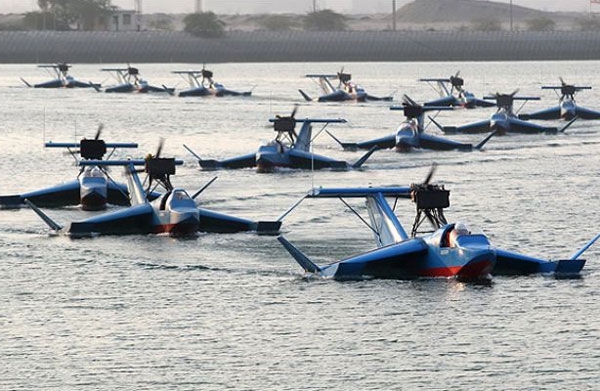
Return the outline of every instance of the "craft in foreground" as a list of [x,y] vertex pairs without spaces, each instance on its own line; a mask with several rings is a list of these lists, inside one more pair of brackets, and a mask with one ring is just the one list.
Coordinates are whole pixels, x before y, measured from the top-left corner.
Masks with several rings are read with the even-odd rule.
[[[329,102],[333,102],[354,101],[358,102],[377,101],[389,101],[393,100],[393,96],[378,97],[367,93],[365,89],[360,85],[351,81],[351,74],[345,73],[342,70],[336,74],[307,74],[306,77],[316,81],[322,91],[322,95],[315,99],[311,98],[308,94],[301,89],[298,90],[306,101]],[[332,84],[331,80],[338,80],[336,87]]]
[[[13,209],[26,205],[24,200],[28,199],[38,206],[51,208],[80,205],[83,210],[93,211],[105,209],[108,204],[125,206],[129,204],[128,190],[126,185],[111,180],[107,171],[100,165],[81,166],[77,179],[54,186],[34,191],[16,195],[0,196],[0,209]],[[107,143],[100,138],[102,127],[100,127],[93,139],[83,139],[76,143],[54,142],[45,143],[46,148],[66,148],[75,160],[102,160],[105,156],[108,149],[113,148],[108,156],[109,160],[116,149],[127,148],[137,148],[137,143]],[[157,198],[157,194],[152,193],[148,195],[152,199]]]
[[[312,124],[323,124],[323,128],[319,132],[323,131],[329,123],[345,123],[344,119],[295,119],[296,107],[290,116],[274,118],[270,120],[274,125],[274,129],[277,134],[276,138],[265,145],[260,146],[257,152],[222,160],[203,159],[188,146],[183,145],[193,156],[197,158],[200,166],[204,170],[252,168],[256,167],[258,172],[265,173],[274,171],[280,168],[305,169],[322,169],[327,168],[339,170],[359,169],[378,147],[373,147],[355,163],[351,163],[334,159],[311,152],[311,144],[318,135],[313,137]],[[300,132],[296,133],[296,123],[302,123]]]
[[[442,211],[449,206],[449,191],[442,186],[428,184],[431,173],[425,183],[406,187],[339,188],[320,188],[311,190],[304,198],[338,198],[358,216],[374,233],[377,248],[327,265],[319,266],[283,236],[278,237],[279,241],[305,271],[317,276],[341,280],[371,278],[400,279],[411,279],[425,277],[437,277],[454,278],[466,281],[487,280],[494,275],[525,275],[539,273],[550,273],[562,278],[578,277],[585,263],[580,257],[600,236],[598,235],[568,259],[555,261],[533,257],[497,248],[492,245],[487,236],[481,233],[471,233],[463,223],[448,223]],[[393,211],[398,199],[412,199],[416,205],[417,211],[410,237]],[[347,202],[347,198],[365,198],[370,224]],[[426,220],[430,221],[435,231],[422,231],[422,223]],[[388,198],[394,198],[394,203],[388,202]]]
[[513,107],[515,101],[524,101],[539,100],[539,97],[522,97],[516,96],[517,90],[509,94],[503,94],[497,93],[493,95],[484,97],[484,99],[496,100],[497,111],[492,115],[490,119],[476,122],[460,126],[443,126],[434,120],[432,120],[442,132],[451,134],[458,133],[472,134],[477,133],[486,133],[491,131],[495,131],[497,135],[503,135],[511,133],[530,134],[551,134],[559,132],[563,132],[578,118],[574,118],[561,128],[543,126],[526,121],[518,118]]
[[374,147],[391,149],[392,148],[399,152],[408,152],[414,149],[425,149],[441,151],[454,150],[466,151],[479,150],[490,140],[494,133],[493,131],[477,145],[459,142],[445,138],[425,133],[424,126],[424,114],[428,111],[451,110],[453,108],[442,106],[422,106],[413,101],[410,97],[403,95],[403,106],[393,106],[389,108],[392,110],[402,110],[406,118],[400,125],[395,133],[379,138],[356,143],[342,142],[327,130],[328,134],[338,142],[344,150],[370,149]]
[[[65,231],[62,225],[54,221],[29,200],[24,200],[53,230],[63,232],[72,237],[91,237],[101,235],[168,234],[173,237],[194,236],[198,232],[230,233],[248,231],[253,231],[263,234],[274,234],[278,232],[282,221],[259,222],[227,215],[198,207],[195,200],[216,178],[210,182],[191,196],[183,188],[174,188],[169,177],[175,173],[175,167],[184,163],[172,158],[160,158],[160,146],[156,155],[143,160],[105,161],[81,161],[81,165],[90,165],[123,166],[131,201],[130,207],[102,214],[80,221],[72,222]],[[148,198],[148,194],[152,193],[160,186],[165,191],[151,203]],[[138,174],[137,166],[144,166],[144,170],[147,175],[144,186]]]
[[[579,106],[575,99],[576,93],[583,90],[591,90],[592,86],[578,86],[566,84],[562,78],[560,78],[561,86],[542,86],[541,89],[550,89],[554,91],[559,98],[559,104],[553,107],[526,114],[519,114],[519,118],[525,120],[535,119],[540,120],[554,120],[561,119],[569,121],[576,117],[587,120],[591,120],[600,119],[600,112]],[[557,93],[560,89],[560,94]]]

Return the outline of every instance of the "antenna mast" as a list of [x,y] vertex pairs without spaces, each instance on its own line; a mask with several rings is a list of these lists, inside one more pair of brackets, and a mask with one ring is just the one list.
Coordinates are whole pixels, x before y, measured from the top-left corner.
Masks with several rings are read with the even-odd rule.
[[142,0],[134,0],[134,8],[136,16],[137,31],[141,31],[142,11]]

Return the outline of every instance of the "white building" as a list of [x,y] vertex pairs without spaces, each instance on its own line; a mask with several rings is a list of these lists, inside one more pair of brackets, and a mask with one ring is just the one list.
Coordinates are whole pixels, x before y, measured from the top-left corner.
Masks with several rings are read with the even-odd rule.
[[137,14],[134,10],[115,10],[110,17],[108,25],[108,29],[111,31],[141,31],[141,16]]

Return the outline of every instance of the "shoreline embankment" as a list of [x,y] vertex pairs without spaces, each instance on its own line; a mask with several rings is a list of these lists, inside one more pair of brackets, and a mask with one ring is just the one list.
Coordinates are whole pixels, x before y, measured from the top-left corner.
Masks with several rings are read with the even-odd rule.
[[252,32],[232,31],[222,38],[199,38],[183,32],[107,32],[1,31],[0,36],[0,63],[50,63],[59,62],[82,63],[117,63],[121,62],[152,63],[174,62],[189,63],[260,62],[310,62],[331,61],[356,62],[379,61],[529,61],[555,60],[600,60],[600,32],[537,32],[411,31],[377,31],[309,32],[301,31],[279,32],[258,31]]

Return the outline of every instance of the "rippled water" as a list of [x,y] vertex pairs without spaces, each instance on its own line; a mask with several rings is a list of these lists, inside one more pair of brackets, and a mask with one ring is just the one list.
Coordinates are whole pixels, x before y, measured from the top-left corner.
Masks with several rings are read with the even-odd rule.
[[[0,389],[135,390],[145,389],[220,390],[482,389],[503,390],[595,389],[600,381],[600,346],[598,290],[600,283],[600,246],[589,249],[583,279],[559,280],[544,276],[495,278],[490,286],[469,285],[447,280],[338,282],[307,279],[273,237],[204,234],[193,240],[176,240],[161,236],[103,237],[87,241],[52,236],[33,212],[26,210],[0,211],[0,375]],[[167,139],[163,154],[186,159],[173,182],[194,192],[216,174],[220,177],[201,197],[207,208],[242,216],[265,219],[279,216],[312,186],[406,185],[423,180],[433,160],[439,164],[436,179],[450,189],[452,206],[445,216],[482,228],[496,246],[554,259],[567,257],[600,231],[599,123],[579,120],[565,134],[492,138],[484,152],[377,152],[361,171],[283,172],[265,176],[250,170],[203,172],[181,146],[184,142],[205,157],[222,158],[250,152],[274,136],[266,120],[275,114],[289,114],[295,102],[301,104],[297,116],[343,117],[350,123],[328,128],[343,140],[358,141],[392,132],[402,119],[400,112],[390,112],[386,104],[309,104],[302,102],[297,88],[316,94],[316,87],[302,75],[344,69],[374,95],[407,93],[418,102],[436,97],[434,90],[416,80],[420,77],[447,77],[460,69],[468,88],[478,96],[497,91],[542,96],[542,101],[527,103],[528,111],[557,104],[553,92],[540,90],[541,84],[557,84],[559,75],[572,84],[600,86],[599,62],[525,62],[521,63],[217,64],[210,66],[217,79],[238,90],[255,87],[251,98],[190,99],[153,95],[113,95],[84,90],[37,90],[21,87],[19,76],[36,83],[48,78],[32,64],[0,66],[1,194],[19,193],[70,180],[78,174],[72,158],[56,150],[44,150],[43,141],[69,141],[92,136],[101,122],[105,141],[139,142],[138,157],[155,150],[160,137]],[[285,235],[319,263],[370,249],[375,244],[368,230],[339,202],[312,199],[293,212],[284,222]],[[202,67],[197,64],[134,64],[151,83],[184,88],[184,82],[169,71]],[[441,113],[437,120],[450,126],[489,117],[490,109]],[[79,79],[111,84],[98,68],[120,64],[76,65],[71,72]],[[331,139],[320,135],[314,150],[352,162],[361,154],[341,151]],[[600,110],[600,96],[595,89],[578,95],[579,105]],[[60,223],[82,218],[86,213],[73,209],[47,211]],[[408,226],[413,221],[413,205],[398,205],[400,219]],[[477,144],[480,135],[452,137]]]

